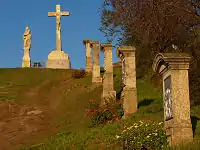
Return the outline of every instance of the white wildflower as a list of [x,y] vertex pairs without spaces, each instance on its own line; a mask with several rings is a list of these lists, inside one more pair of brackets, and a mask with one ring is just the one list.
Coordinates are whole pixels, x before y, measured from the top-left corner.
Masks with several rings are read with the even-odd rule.
[[159,134],[155,133],[153,134],[156,136]]
[[130,128],[126,128],[129,130],[133,128],[133,126],[128,127]]
[[116,134],[116,138],[119,139],[121,137],[117,135]]

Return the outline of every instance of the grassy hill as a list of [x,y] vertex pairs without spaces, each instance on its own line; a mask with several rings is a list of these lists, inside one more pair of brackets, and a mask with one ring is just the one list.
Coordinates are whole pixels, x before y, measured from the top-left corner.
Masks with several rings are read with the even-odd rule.
[[[121,120],[116,123],[107,125],[103,127],[91,128],[91,122],[85,112],[89,100],[93,100],[100,101],[102,87],[92,85],[90,75],[83,78],[77,79],[72,78],[73,70],[62,70],[40,69],[30,69],[0,69],[0,134],[0,148],[14,149],[22,147],[27,147],[28,150],[65,149],[83,149],[87,147],[89,149],[120,149],[118,145],[113,145],[112,142],[117,132],[120,132],[119,127],[132,124],[136,121],[139,120],[163,121],[162,89],[154,86],[150,80],[151,72],[143,78],[137,80],[137,88],[138,92],[139,108],[138,112],[125,120]],[[194,131],[195,131],[195,139],[200,138],[200,124],[199,120],[200,112],[200,107],[197,106],[192,108],[191,113]],[[121,69],[117,66],[114,70],[114,82],[115,89],[119,95],[121,87]]]
[[[5,141],[9,141],[15,147],[33,144],[48,136],[58,132],[65,128],[71,132],[73,131],[86,130],[90,124],[88,119],[84,112],[89,100],[94,98],[100,101],[101,87],[96,87],[91,85],[91,76],[80,79],[72,79],[72,70],[63,70],[35,69],[0,69],[0,106],[1,110],[0,117],[0,130]],[[0,140],[0,145],[4,145],[1,142]]]

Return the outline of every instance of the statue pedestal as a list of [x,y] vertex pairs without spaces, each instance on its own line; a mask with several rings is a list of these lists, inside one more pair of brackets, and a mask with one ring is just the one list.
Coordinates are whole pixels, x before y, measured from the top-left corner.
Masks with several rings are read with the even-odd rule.
[[26,68],[26,67],[30,68],[31,66],[31,61],[30,57],[23,57],[22,64],[22,68]]
[[46,68],[59,69],[70,69],[71,67],[70,60],[68,54],[67,54],[62,51],[58,50],[56,50],[52,51],[48,56],[48,59],[46,63]]

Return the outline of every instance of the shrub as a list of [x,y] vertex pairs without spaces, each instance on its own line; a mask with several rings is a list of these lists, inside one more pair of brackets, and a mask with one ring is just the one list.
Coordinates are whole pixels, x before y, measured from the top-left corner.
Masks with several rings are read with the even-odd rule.
[[104,67],[101,67],[100,69],[100,73],[104,73],[105,72]]
[[121,102],[118,100],[109,99],[104,101],[104,104],[101,105],[96,103],[95,101],[90,100],[88,104],[87,114],[90,118],[94,127],[95,126],[102,124],[110,123],[116,121],[117,121],[122,118],[123,114],[123,108]]
[[129,127],[125,127],[122,132],[118,135],[116,135],[116,138],[119,143],[122,143],[123,147],[123,149],[133,150],[146,149],[151,150],[162,149],[166,147],[168,143],[167,141],[167,137],[165,133],[162,128],[163,124],[162,122],[160,123],[153,122],[151,123],[145,123],[141,121],[137,122],[139,123],[134,123],[133,125]]
[[81,69],[82,70],[73,70],[72,74],[72,78],[78,79],[86,77],[85,76],[85,70]]

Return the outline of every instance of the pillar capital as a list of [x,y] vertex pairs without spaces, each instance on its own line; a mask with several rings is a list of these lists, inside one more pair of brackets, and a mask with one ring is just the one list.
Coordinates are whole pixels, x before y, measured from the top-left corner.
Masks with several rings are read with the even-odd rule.
[[84,45],[91,42],[89,39],[85,39],[82,41]]
[[158,53],[155,58],[153,63],[152,67],[154,71],[154,72],[163,73],[168,67],[168,69],[177,70],[188,70],[189,68],[189,64],[192,58],[191,58],[189,54],[185,53]]
[[112,50],[112,46],[113,47],[111,43],[107,44],[100,44],[100,48],[101,52],[105,52],[107,50]]
[[90,47],[93,48],[94,47],[98,47],[99,42],[97,41],[91,41],[90,43]]
[[136,48],[133,46],[121,46],[117,48],[116,54],[118,58],[124,57],[128,57],[135,56]]

